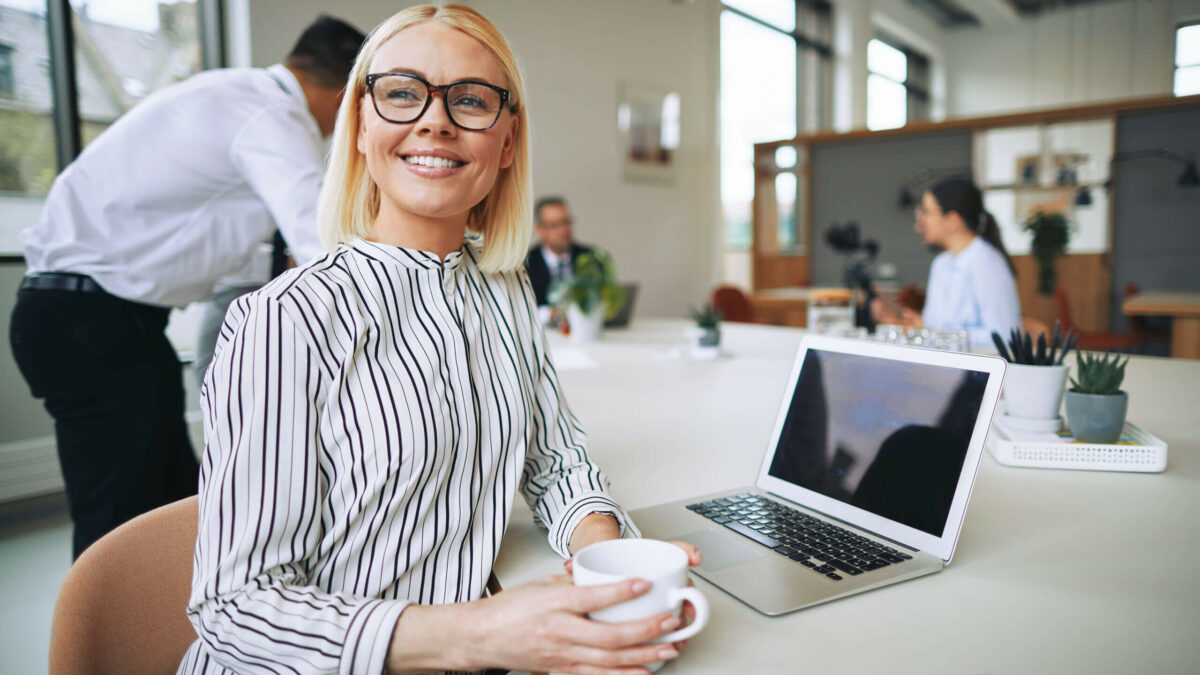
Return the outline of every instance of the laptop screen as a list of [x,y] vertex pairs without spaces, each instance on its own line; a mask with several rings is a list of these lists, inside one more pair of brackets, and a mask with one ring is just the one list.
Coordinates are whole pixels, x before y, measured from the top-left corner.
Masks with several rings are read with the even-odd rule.
[[786,417],[767,473],[771,476],[935,536],[943,533],[988,381],[986,372],[809,348],[805,356]]

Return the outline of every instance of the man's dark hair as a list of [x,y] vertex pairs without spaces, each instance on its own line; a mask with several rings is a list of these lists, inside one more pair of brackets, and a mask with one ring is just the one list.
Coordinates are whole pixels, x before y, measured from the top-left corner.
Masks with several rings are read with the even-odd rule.
[[543,197],[537,200],[534,207],[534,212],[535,222],[540,223],[542,220],[542,209],[547,206],[556,205],[566,206],[565,198],[555,195]]
[[346,22],[326,15],[322,15],[303,32],[287,57],[285,65],[294,70],[303,72],[310,76],[318,86],[328,89],[341,89],[345,86],[357,55],[365,39],[365,35]]

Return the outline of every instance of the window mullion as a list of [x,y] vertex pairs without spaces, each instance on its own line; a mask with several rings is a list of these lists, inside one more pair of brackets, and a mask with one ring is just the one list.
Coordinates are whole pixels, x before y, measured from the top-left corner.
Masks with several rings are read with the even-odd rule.
[[74,38],[70,0],[48,0],[48,39],[50,55],[53,102],[53,122],[55,131],[57,164],[59,172],[66,168],[82,149],[81,128],[75,59]]

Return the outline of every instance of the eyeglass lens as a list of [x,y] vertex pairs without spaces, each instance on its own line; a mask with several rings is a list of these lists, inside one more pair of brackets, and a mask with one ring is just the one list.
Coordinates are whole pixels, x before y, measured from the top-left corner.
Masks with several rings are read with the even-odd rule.
[[[387,74],[375,79],[373,91],[376,108],[382,117],[395,123],[410,123],[419,118],[425,109],[430,95],[430,88],[422,81],[400,74]],[[453,122],[464,129],[481,130],[491,127],[498,118],[503,102],[499,92],[485,85],[473,83],[455,83],[445,91],[446,106]]]

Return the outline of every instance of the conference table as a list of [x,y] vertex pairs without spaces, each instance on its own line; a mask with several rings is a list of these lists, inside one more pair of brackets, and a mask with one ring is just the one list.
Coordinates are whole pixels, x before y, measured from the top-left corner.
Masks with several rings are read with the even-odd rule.
[[[1200,673],[1200,431],[1195,400],[1200,391],[1200,362],[1133,356],[1126,373],[1130,420],[1169,443],[1169,461],[1163,474],[1011,468],[997,463],[985,452],[954,560],[940,573],[773,618],[759,614],[697,577],[713,608],[710,623],[662,673]],[[723,324],[723,358],[692,361],[684,345],[686,321],[645,319],[625,331],[609,331],[597,342],[580,346],[554,335],[551,345],[568,401],[589,436],[590,455],[609,474],[613,496],[628,510],[753,483],[803,330],[771,326]],[[563,570],[520,498],[495,570],[505,588]]]
[[1172,319],[1172,335],[1171,342],[1172,356],[1178,358],[1200,359],[1200,291],[1161,291],[1155,290],[1141,292],[1125,301],[1122,306],[1123,313],[1131,316],[1138,315],[1167,316]]

